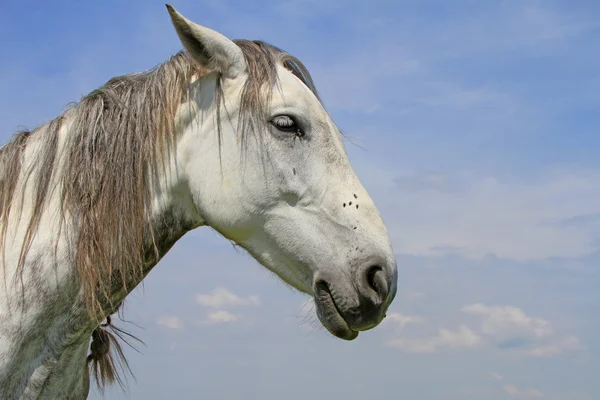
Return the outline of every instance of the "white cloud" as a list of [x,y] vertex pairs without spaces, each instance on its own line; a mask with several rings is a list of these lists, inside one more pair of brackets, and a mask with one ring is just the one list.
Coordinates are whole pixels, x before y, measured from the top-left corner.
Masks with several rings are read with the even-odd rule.
[[581,348],[578,338],[572,335],[562,339],[556,336],[550,323],[544,319],[527,316],[522,309],[510,306],[488,306],[478,303],[461,308],[464,313],[481,316],[483,319],[480,326],[480,332],[483,337],[490,340],[494,344],[502,348],[504,344],[509,343],[518,351],[525,355],[535,357],[551,357],[567,351],[573,351]]
[[506,393],[511,397],[516,398],[540,398],[544,396],[542,392],[536,389],[520,389],[513,385],[505,385],[503,388]]
[[488,306],[478,303],[461,308],[463,312],[468,314],[481,316],[483,319],[480,329],[483,334],[499,340],[509,340],[515,338],[545,338],[553,333],[551,325],[548,321],[538,318],[529,317],[520,308],[509,306]]
[[166,328],[173,330],[179,330],[183,328],[183,324],[179,317],[173,316],[161,316],[156,320],[156,324],[160,325]]
[[558,354],[561,353],[561,348],[560,350],[559,346],[554,344],[555,345],[552,345],[538,346],[526,351],[526,355],[527,354],[534,357],[550,357]]
[[[425,256],[437,256],[449,250],[467,258],[481,258],[492,253],[498,257],[522,261],[559,257],[576,258],[591,254],[598,249],[600,234],[600,220],[596,217],[600,212],[600,187],[596,184],[600,179],[600,170],[573,170],[554,171],[541,178],[530,179],[526,181],[504,181],[493,176],[479,176],[467,171],[450,175],[430,171],[424,172],[404,173],[399,177],[374,165],[360,165],[364,176],[368,178],[373,194],[385,216],[394,245],[401,253]],[[588,223],[572,223],[587,218]]]
[[227,311],[221,310],[209,313],[207,317],[202,323],[210,325],[219,324],[234,323],[242,320],[242,317],[234,314]]
[[[507,384],[502,387],[505,392],[511,397],[516,398],[538,398],[543,397],[543,393],[536,389],[520,389],[511,384]],[[490,376],[494,381],[500,382],[504,380],[503,376],[495,372],[491,372]]]
[[542,345],[536,346],[526,351],[526,354],[533,357],[549,357],[557,355],[567,351],[577,350],[581,348],[580,342],[576,336],[570,336],[556,343],[552,344]]
[[224,309],[236,307],[255,306],[260,304],[258,296],[254,296],[242,297],[237,295],[222,287],[217,287],[212,293],[206,294],[196,294],[196,302],[203,307],[214,309],[214,311],[209,312],[206,317],[201,323],[206,325],[225,324],[235,323],[247,320],[244,316],[227,311]]
[[404,315],[400,313],[388,313],[384,321],[388,323],[393,323],[398,330],[402,330],[406,325],[413,324],[421,324],[425,322],[425,318],[420,316],[416,316]]
[[[506,351],[513,351],[521,355],[533,357],[549,357],[582,348],[576,336],[569,336],[562,339],[555,334],[550,323],[544,319],[527,316],[522,309],[511,306],[489,306],[479,303],[461,307],[463,313],[483,318],[477,329],[473,329],[465,325],[461,325],[456,331],[441,328],[436,335],[432,336],[416,338],[401,336],[386,343],[388,345],[404,351],[416,353],[432,353],[441,348],[447,347],[454,348],[461,348],[490,347]],[[418,316],[409,316],[398,313],[390,313],[386,319],[395,325],[400,333],[408,324],[421,324],[425,322],[425,318]],[[493,378],[499,381],[503,378],[498,374],[491,374]]]
[[462,325],[455,331],[444,329],[440,329],[436,336],[415,339],[411,338],[401,338],[390,341],[387,344],[392,347],[414,353],[433,353],[439,348],[447,347],[452,348],[473,348],[478,346],[482,341],[480,336],[466,326]]
[[503,376],[498,373],[494,372],[491,372],[490,375],[491,378],[497,381],[501,381],[503,380]]
[[217,287],[211,294],[198,294],[196,297],[196,301],[202,306],[212,308],[218,308],[242,306],[256,306],[260,304],[258,296],[241,297],[221,287]]

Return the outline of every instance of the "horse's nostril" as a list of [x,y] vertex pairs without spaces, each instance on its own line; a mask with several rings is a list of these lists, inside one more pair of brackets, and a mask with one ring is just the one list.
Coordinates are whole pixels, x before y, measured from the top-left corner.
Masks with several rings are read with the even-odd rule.
[[291,206],[294,207],[296,206],[299,200],[299,198],[297,194],[293,193],[290,193],[283,195],[283,200]]
[[368,286],[374,293],[377,302],[383,302],[388,294],[388,281],[384,270],[381,266],[375,265],[369,267],[366,271],[366,282]]
[[382,268],[378,266],[371,266],[367,271],[367,282],[372,289],[376,292],[378,292],[377,285],[377,281],[376,283],[375,277],[378,272],[382,270]]

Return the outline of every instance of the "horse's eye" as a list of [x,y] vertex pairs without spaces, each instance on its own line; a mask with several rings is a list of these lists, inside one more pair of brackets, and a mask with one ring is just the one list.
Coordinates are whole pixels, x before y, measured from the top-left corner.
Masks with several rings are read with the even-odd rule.
[[297,132],[298,128],[293,118],[289,116],[285,115],[281,115],[272,119],[271,123],[278,129],[285,132]]

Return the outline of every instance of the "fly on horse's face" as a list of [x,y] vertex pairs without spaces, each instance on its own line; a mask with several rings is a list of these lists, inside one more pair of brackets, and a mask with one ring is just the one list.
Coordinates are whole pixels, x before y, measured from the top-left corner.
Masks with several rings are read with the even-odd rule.
[[[197,63],[218,73],[202,76],[193,87],[191,100],[182,105],[178,114],[179,137],[177,151],[177,167],[185,177],[198,218],[245,249],[264,266],[273,271],[283,280],[298,289],[313,296],[320,321],[335,336],[350,340],[356,338],[359,331],[370,329],[380,323],[396,293],[397,275],[395,257],[386,228],[375,205],[355,174],[346,154],[340,132],[318,98],[306,71],[283,53],[271,47],[257,47],[257,51],[271,52],[275,65],[262,65],[248,57],[239,44],[218,33],[189,21],[173,9],[169,8],[174,26],[186,50]],[[252,86],[270,67],[276,79],[263,86]],[[249,99],[265,103],[247,113]],[[219,98],[223,98],[223,106],[219,108]]]

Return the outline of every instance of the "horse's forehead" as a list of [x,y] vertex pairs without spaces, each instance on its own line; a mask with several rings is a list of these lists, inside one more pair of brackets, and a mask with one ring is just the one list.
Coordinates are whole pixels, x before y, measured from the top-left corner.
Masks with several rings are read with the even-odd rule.
[[277,67],[279,87],[274,90],[273,97],[273,102],[284,102],[287,104],[295,105],[311,111],[316,110],[324,112],[318,99],[305,83],[304,83],[289,70],[282,66]]

